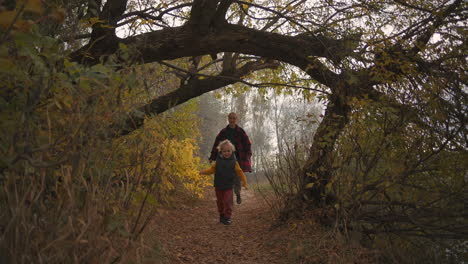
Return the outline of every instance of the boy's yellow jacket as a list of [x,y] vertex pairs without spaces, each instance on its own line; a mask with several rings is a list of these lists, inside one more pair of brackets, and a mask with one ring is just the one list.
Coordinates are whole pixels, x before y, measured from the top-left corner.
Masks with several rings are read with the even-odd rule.
[[[235,171],[236,175],[239,177],[242,182],[242,186],[245,187],[247,186],[247,182],[246,177],[244,173],[240,167],[239,163],[236,160]],[[216,162],[214,162],[210,168],[206,169],[201,171],[202,174],[208,174],[206,175],[213,174],[214,174],[216,169]]]

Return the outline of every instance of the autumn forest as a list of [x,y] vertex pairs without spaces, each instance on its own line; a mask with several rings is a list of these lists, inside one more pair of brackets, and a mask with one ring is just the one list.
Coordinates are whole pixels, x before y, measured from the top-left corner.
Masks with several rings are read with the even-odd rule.
[[[465,263],[468,252],[467,182],[468,178],[467,97],[467,43],[468,3],[462,0],[37,0],[0,0],[0,263]],[[212,176],[198,173],[206,167],[216,133],[226,125],[229,112],[238,112],[239,122],[251,139],[253,172],[247,174],[249,184],[243,203],[233,208],[239,219],[231,225],[232,240],[250,241],[247,236],[263,238],[221,257],[205,252],[222,227],[210,223],[211,209],[216,219]],[[184,254],[177,239],[198,235],[191,253]],[[191,212],[188,223],[203,229],[195,232],[180,219],[176,212]],[[286,247],[274,243],[291,230]]]

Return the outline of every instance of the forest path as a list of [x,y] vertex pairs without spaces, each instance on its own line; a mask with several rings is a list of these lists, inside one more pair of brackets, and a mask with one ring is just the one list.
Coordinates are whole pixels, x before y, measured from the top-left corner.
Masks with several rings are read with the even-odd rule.
[[[273,233],[270,229],[273,219],[270,209],[262,197],[257,194],[252,190],[242,190],[242,205],[234,205],[232,220],[234,222],[228,226],[219,223],[219,218],[216,208],[216,197],[211,187],[201,201],[197,201],[193,206],[180,206],[180,208],[160,211],[152,225],[152,233],[162,247],[162,254],[166,259],[165,263],[201,263],[205,264],[216,263],[256,264],[269,263],[276,264],[289,263],[286,259],[287,255],[286,251],[287,247],[281,239],[274,239]],[[147,263],[152,263],[149,259]]]

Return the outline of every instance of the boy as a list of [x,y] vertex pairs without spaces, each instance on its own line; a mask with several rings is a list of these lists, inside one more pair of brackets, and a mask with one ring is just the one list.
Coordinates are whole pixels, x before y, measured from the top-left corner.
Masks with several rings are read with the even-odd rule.
[[215,162],[210,168],[200,171],[200,174],[215,174],[214,180],[214,184],[217,201],[217,206],[220,217],[220,222],[226,225],[231,224],[233,191],[233,185],[238,178],[242,181],[242,186],[246,187],[247,183],[246,178],[234,154],[235,148],[233,144],[228,140],[223,140],[217,147],[219,154]]

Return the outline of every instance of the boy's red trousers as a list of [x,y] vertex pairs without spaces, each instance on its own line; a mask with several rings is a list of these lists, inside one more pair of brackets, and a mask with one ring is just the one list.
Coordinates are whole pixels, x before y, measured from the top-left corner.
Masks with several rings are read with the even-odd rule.
[[217,205],[218,211],[220,215],[226,218],[231,218],[232,213],[232,209],[233,203],[232,205],[233,197],[233,189],[226,189],[222,190],[215,188],[215,190],[217,201]]

